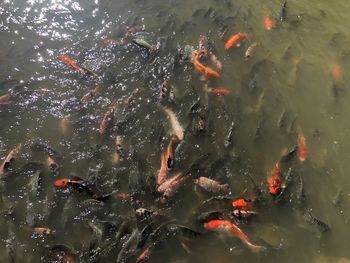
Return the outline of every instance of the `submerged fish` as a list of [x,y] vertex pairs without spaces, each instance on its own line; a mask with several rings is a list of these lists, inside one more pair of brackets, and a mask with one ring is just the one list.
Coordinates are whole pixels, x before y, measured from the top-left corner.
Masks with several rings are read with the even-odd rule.
[[208,88],[207,91],[207,93],[212,94],[219,96],[226,95],[230,94],[231,91],[229,89],[225,88]]
[[194,180],[194,183],[209,192],[218,193],[224,192],[228,193],[230,190],[229,185],[227,184],[221,184],[218,182],[212,179],[205,177],[199,177],[199,178]]
[[79,192],[84,191],[94,198],[96,198],[97,197],[95,193],[91,190],[91,188],[87,186],[87,182],[84,180],[78,177],[74,177],[71,179],[67,178],[59,179],[54,182],[54,185],[58,188],[64,189],[68,189],[75,190]]
[[253,204],[255,200],[256,199],[252,199],[238,198],[231,203],[234,208],[234,209],[245,210],[249,210],[253,208]]
[[302,131],[300,130],[298,133],[298,137],[297,141],[298,145],[298,156],[300,161],[303,162],[306,160],[308,153],[307,145],[306,143],[306,139]]
[[87,93],[81,98],[79,103],[84,105],[91,101],[99,92],[100,92],[101,88],[99,85],[97,86],[93,89],[91,90]]
[[174,133],[181,142],[184,138],[184,130],[182,126],[180,124],[174,112],[171,110],[167,108],[163,108],[163,109],[168,116],[169,116],[172,128]]
[[260,43],[258,42],[251,44],[247,49],[245,53],[245,60],[247,60],[252,56],[253,52],[254,51],[256,47],[260,46]]
[[114,115],[118,107],[118,105],[116,101],[108,110],[105,114],[103,118],[100,123],[99,128],[99,133],[102,135],[106,134],[112,127],[114,119]]
[[271,172],[267,179],[268,184],[269,188],[269,193],[273,195],[275,195],[279,194],[283,187],[282,181],[282,177],[281,173],[280,164],[281,163],[277,162]]
[[21,147],[21,144],[19,144],[16,148],[12,149],[6,157],[4,161],[0,167],[0,176],[4,176],[10,169],[11,165],[15,159],[18,154]]
[[287,6],[287,1],[284,1],[284,2],[281,7],[280,16],[279,18],[281,23],[286,20]]
[[212,220],[204,224],[204,228],[208,230],[217,231],[219,231],[227,233],[230,235],[237,237],[254,252],[257,252],[265,250],[266,248],[262,246],[258,246],[251,243],[249,239],[239,227],[234,224],[230,221],[226,220]]
[[11,95],[10,94],[7,94],[0,96],[0,106],[5,106],[9,105],[14,104],[14,102],[11,98]]
[[58,59],[64,63],[69,66],[76,71],[83,75],[88,74],[92,74],[92,72],[91,72],[85,68],[84,68],[80,66],[73,60],[67,55],[63,54],[60,54],[58,57]]
[[266,15],[265,18],[265,26],[267,30],[271,30],[274,26],[274,23],[272,19],[271,19],[269,15]]
[[184,182],[188,177],[187,175],[183,176],[181,172],[166,180],[160,185],[158,186],[157,190],[159,193],[163,193],[163,194],[160,200],[163,204],[165,202],[170,198],[171,198],[178,189]]
[[200,52],[196,51],[192,56],[191,61],[194,66],[200,73],[204,74],[204,76],[208,78],[208,77],[219,78],[220,76],[220,74],[214,70],[209,67],[204,66],[199,60],[200,54]]
[[242,41],[247,38],[247,34],[243,32],[240,32],[236,34],[231,37],[225,44],[225,49],[228,50],[232,47],[235,46],[239,46],[241,41]]

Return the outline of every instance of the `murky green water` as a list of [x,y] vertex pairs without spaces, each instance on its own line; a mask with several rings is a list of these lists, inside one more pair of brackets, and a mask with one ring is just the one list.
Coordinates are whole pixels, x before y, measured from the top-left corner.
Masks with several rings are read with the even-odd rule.
[[[163,229],[153,238],[158,241],[148,262],[345,262],[349,259],[349,194],[350,181],[347,177],[350,144],[348,140],[350,133],[348,91],[350,63],[349,1],[288,1],[285,21],[269,31],[265,29],[264,20],[266,15],[279,19],[282,1],[229,1],[136,0],[126,1],[98,0],[1,0],[0,7],[0,95],[11,94],[12,105],[0,105],[0,155],[3,160],[16,145],[22,145],[19,155],[13,165],[13,171],[2,177],[0,242],[1,262],[73,262],[68,260],[50,261],[44,256],[49,247],[59,244],[67,245],[75,254],[74,262],[135,262],[143,249],[128,241],[148,224],[154,229],[167,222],[183,225],[201,232],[199,237],[184,237],[173,231]],[[165,205],[159,201],[159,194],[155,193],[155,178],[160,166],[160,154],[169,142],[171,126],[162,107],[172,108],[185,128],[185,139],[175,155],[175,172],[186,173],[193,163],[198,162],[190,177],[206,176],[230,185],[231,196],[249,196],[255,193],[251,178],[263,191],[262,198],[253,206],[258,216],[237,223],[254,244],[267,246],[267,251],[253,254],[239,239],[206,231],[197,219],[200,213],[222,209],[222,202],[201,206],[203,201],[215,195],[194,187],[191,177]],[[220,78],[208,81],[209,88],[226,87],[232,91],[228,96],[206,95],[204,82],[189,60],[180,59],[179,50],[187,45],[197,48],[200,34],[207,35],[224,67]],[[292,179],[281,202],[276,202],[267,192],[266,178],[285,150],[295,146],[300,129],[305,134],[309,157],[304,163],[294,159],[287,165],[292,169]],[[113,193],[111,198],[102,202],[92,200],[86,193],[55,188],[54,181],[75,175],[91,181],[101,196]],[[199,98],[209,123],[204,132],[194,133],[190,108]],[[99,134],[99,122],[116,99],[119,103],[113,128],[104,136]],[[222,34],[226,28],[230,35],[247,31],[248,39],[239,47],[225,52]],[[159,86],[166,78],[175,88],[175,102],[159,102]],[[79,64],[96,74],[92,76],[81,75],[57,59],[64,52]],[[148,51],[132,43],[134,37],[161,44],[159,53],[151,57]],[[105,45],[104,39],[121,40],[128,27],[145,26],[124,44]],[[316,224],[308,223],[303,216],[305,209],[330,226],[330,231],[321,234]],[[138,220],[134,211],[140,207],[156,210],[161,214],[152,220]],[[116,135],[123,137],[124,161],[114,162]],[[100,87],[97,95],[85,106],[79,104],[81,97],[96,86]],[[58,172],[52,173],[45,164],[49,152],[60,166]],[[47,227],[56,231],[56,235],[42,236],[34,233],[34,227]],[[260,43],[249,60],[245,60],[244,53],[248,46],[256,42]],[[105,228],[99,240],[91,226],[102,222]],[[305,201],[299,205],[298,192],[301,177],[304,185]],[[335,80],[331,73],[336,64],[343,72],[343,79]],[[115,242],[110,251],[92,256],[94,250]],[[234,122],[232,146],[224,146],[232,122]],[[132,200],[122,201],[116,197],[117,193],[130,193]],[[140,89],[127,108],[124,103],[136,88]],[[48,146],[57,151],[57,155],[50,153]]]

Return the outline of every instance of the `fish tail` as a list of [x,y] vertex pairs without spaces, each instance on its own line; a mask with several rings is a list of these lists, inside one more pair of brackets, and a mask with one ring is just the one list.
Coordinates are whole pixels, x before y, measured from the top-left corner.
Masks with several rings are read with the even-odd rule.
[[267,248],[265,246],[255,245],[251,243],[248,241],[245,242],[248,247],[249,247],[251,251],[255,253],[259,253],[267,250]]

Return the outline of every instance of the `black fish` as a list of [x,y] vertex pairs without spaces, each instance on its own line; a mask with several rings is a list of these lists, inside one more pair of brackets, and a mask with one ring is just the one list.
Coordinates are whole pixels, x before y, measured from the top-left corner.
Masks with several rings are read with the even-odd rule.
[[287,5],[287,1],[285,1],[282,5],[281,9],[280,16],[279,18],[281,23],[286,20]]
[[309,210],[305,210],[303,214],[303,217],[305,221],[313,225],[317,225],[316,226],[321,233],[323,233],[329,231],[330,229],[329,225],[328,225],[314,216]]

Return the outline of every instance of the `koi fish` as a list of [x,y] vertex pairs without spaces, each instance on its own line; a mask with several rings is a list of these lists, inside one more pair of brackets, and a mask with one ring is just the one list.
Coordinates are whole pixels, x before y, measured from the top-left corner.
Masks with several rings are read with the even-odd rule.
[[130,107],[130,105],[135,99],[136,94],[140,91],[140,88],[136,88],[136,89],[132,91],[128,98],[125,100],[125,104],[126,108]]
[[265,18],[265,26],[267,30],[271,30],[274,26],[274,23],[272,19],[271,19],[269,15],[266,15]]
[[215,193],[228,192],[230,191],[229,186],[228,184],[221,184],[218,182],[212,179],[205,177],[199,177],[199,178],[194,180],[194,183],[199,186],[206,190],[206,191]]
[[200,56],[198,57],[207,57],[209,52],[208,49],[208,38],[206,36],[202,35],[200,35],[199,40],[199,50]]
[[244,210],[248,210],[252,209],[255,199],[250,199],[240,198],[235,200],[231,203],[234,208],[235,209]]
[[0,106],[4,106],[9,105],[14,103],[15,102],[11,100],[11,96],[9,94],[5,94],[5,95],[0,96]]
[[56,231],[49,228],[41,227],[35,227],[34,230],[35,233],[41,235],[55,235],[56,233]]
[[298,147],[298,153],[299,159],[302,163],[303,162],[306,160],[308,152],[306,143],[306,139],[304,135],[300,130],[298,133],[298,141],[297,139]]
[[287,1],[284,1],[284,2],[281,7],[280,16],[280,20],[281,24],[286,18],[287,8]]
[[334,63],[333,65],[332,63],[331,71],[331,75],[333,79],[333,81],[337,84],[341,84],[343,81],[343,71],[339,64]]
[[217,88],[219,89],[208,88],[207,91],[207,93],[219,96],[226,95],[230,94],[231,91],[229,89],[225,88]]
[[254,43],[250,45],[247,49],[245,53],[245,60],[248,60],[251,56],[256,47],[257,47],[261,44],[259,43]]
[[210,59],[220,73],[223,69],[223,65],[221,61],[219,60],[217,56],[212,53],[210,55]]
[[59,166],[55,161],[54,159],[49,156],[47,158],[47,162],[46,160],[47,165],[52,172],[56,172],[59,168]]
[[87,93],[81,98],[79,103],[84,105],[91,101],[96,95],[100,92],[101,88],[100,86],[96,86],[95,88],[91,90]]
[[115,154],[114,152],[112,159],[112,162],[115,163],[115,164],[121,162],[119,161],[123,161],[124,157],[123,139],[122,136],[118,135],[117,134],[115,142],[116,148]]
[[84,191],[86,192],[94,198],[96,198],[96,196],[92,190],[86,185],[86,181],[78,177],[74,177],[71,179],[67,178],[59,179],[54,182],[54,184],[57,188],[64,189],[71,189],[79,191],[79,192]]
[[165,112],[166,112],[170,119],[171,125],[174,133],[180,141],[184,139],[184,130],[182,126],[180,124],[174,112],[167,108],[163,108]]
[[258,214],[254,211],[246,210],[235,209],[232,213],[232,215],[239,219],[246,219],[252,216]]
[[156,179],[157,179],[157,185],[159,186],[164,182],[166,177],[167,167],[166,152],[165,152],[161,154],[161,165],[158,175]]
[[207,77],[219,78],[220,76],[220,74],[214,70],[209,67],[204,66],[199,60],[200,52],[195,52],[192,57],[191,60],[192,63],[196,69]]
[[204,224],[204,228],[208,230],[215,231],[219,231],[227,233],[233,236],[237,237],[254,252],[258,252],[266,249],[265,247],[261,246],[253,245],[248,238],[241,229],[230,221],[226,220],[212,220]]
[[235,46],[239,46],[241,41],[242,41],[247,38],[247,34],[243,32],[240,32],[236,34],[231,37],[225,44],[225,49],[228,50],[232,47]]
[[58,59],[64,63],[69,66],[76,71],[82,74],[83,75],[91,73],[90,71],[80,66],[67,55],[63,54],[60,54],[58,57]]
[[158,192],[163,193],[163,195],[160,200],[163,203],[165,203],[168,199],[172,197],[175,192],[182,184],[187,178],[187,176],[182,176],[182,173],[178,173],[178,174],[169,179],[164,181],[157,189]]
[[165,153],[166,163],[166,167],[168,171],[171,171],[173,169],[174,163],[174,143],[177,142],[177,137],[175,136],[173,137],[172,137],[168,146]]
[[275,195],[276,195],[281,191],[283,187],[282,182],[282,178],[281,173],[280,164],[281,163],[277,162],[271,172],[267,180],[269,186],[269,190],[270,194]]
[[21,144],[19,144],[16,148],[12,149],[9,153],[0,167],[0,176],[4,176],[9,170],[11,165],[15,159],[18,154],[21,147]]
[[108,110],[105,114],[103,118],[100,123],[99,128],[99,133],[102,135],[106,133],[112,126],[113,124],[114,114],[117,109],[117,103],[115,102]]
[[159,98],[161,100],[165,100],[167,98],[168,94],[168,80],[164,80],[164,82],[160,85]]
[[140,263],[146,261],[148,258],[149,260],[149,258],[151,254],[151,250],[149,246],[148,248],[147,248],[140,254],[136,260],[136,263]]

